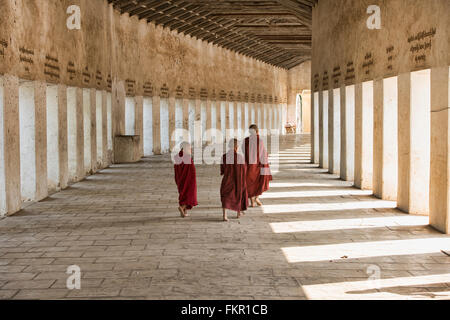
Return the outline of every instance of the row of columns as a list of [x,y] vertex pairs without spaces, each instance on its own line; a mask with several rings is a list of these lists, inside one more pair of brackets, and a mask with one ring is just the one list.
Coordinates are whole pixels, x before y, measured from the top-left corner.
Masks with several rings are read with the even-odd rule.
[[[191,143],[198,138],[204,142],[213,138],[206,135],[209,129],[220,129],[223,133],[223,139],[225,139],[226,129],[243,130],[239,133],[236,132],[232,135],[242,139],[250,124],[256,123],[260,129],[273,129],[284,134],[283,121],[286,117],[283,111],[283,105],[278,103],[260,103],[204,99],[193,99],[177,97],[163,97],[159,96],[147,97],[138,96],[133,98],[129,97],[124,99],[134,99],[134,110],[129,112],[129,117],[133,119],[135,129],[128,132],[142,137],[140,148],[142,155],[159,154],[165,153],[174,149],[179,139],[172,139],[175,129],[184,129],[190,132]],[[193,130],[196,122],[201,122],[198,131]],[[147,132],[151,129],[151,137]],[[128,113],[125,109],[125,119]],[[178,116],[183,118],[177,121]],[[167,141],[167,137],[169,142],[166,149]],[[131,126],[125,123],[125,127]],[[151,108],[151,118],[149,113]]]
[[[77,88],[50,84],[40,81],[23,81],[15,76],[7,75],[0,77],[1,133],[0,181],[2,192],[0,196],[0,214],[11,214],[20,210],[23,202],[43,200],[51,193],[67,187],[70,182],[75,182],[96,171],[109,165],[111,152],[111,96],[105,91]],[[89,139],[85,136],[87,131]],[[89,148],[85,148],[86,142]]]
[[331,173],[338,174],[343,180],[352,181],[357,188],[373,190],[375,196],[382,199],[397,201],[398,208],[407,213],[422,214],[429,214],[431,225],[443,233],[450,233],[450,173],[449,145],[450,141],[449,94],[449,67],[438,67],[433,69],[401,74],[397,77],[370,81],[314,93],[311,113],[312,133],[312,161]]

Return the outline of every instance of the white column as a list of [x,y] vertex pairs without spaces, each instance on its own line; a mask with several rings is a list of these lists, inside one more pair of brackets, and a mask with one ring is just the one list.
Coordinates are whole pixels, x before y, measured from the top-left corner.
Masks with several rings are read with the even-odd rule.
[[153,155],[153,122],[152,117],[153,113],[152,106],[153,101],[151,97],[144,97],[143,102],[143,136],[144,152],[144,156],[149,156]]
[[4,145],[5,147],[4,138],[4,95],[3,78],[4,77],[0,76],[0,216],[6,215],[7,210],[6,199],[6,192],[5,171],[5,150]]
[[411,157],[410,196],[409,213],[429,214],[429,193],[430,171],[430,120],[431,114],[430,80],[430,69],[411,73]]
[[20,126],[20,163],[21,189],[22,201],[30,201],[35,200],[36,194],[36,168],[35,129],[35,88],[33,82],[21,82],[19,89],[19,104]]
[[161,97],[160,100],[160,125],[161,149],[161,153],[164,154],[169,152],[169,146],[170,148],[169,139],[169,98],[165,98]]
[[450,73],[448,67],[441,67],[431,69],[431,163],[430,186],[430,224],[439,231],[450,234],[450,190],[449,171],[450,167],[449,146],[449,113],[450,105],[449,101],[450,89]]
[[59,130],[58,98],[58,85],[47,86],[47,107],[46,111],[47,119],[47,160],[48,182],[48,189],[53,192],[59,190]]

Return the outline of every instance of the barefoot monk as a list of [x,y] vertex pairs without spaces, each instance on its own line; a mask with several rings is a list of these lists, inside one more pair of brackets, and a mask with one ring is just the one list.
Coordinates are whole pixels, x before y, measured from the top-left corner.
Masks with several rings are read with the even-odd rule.
[[247,167],[247,179],[246,177],[248,197],[251,202],[251,207],[255,207],[255,202],[258,206],[262,206],[259,196],[269,189],[269,183],[272,179],[268,161],[268,155],[262,140],[259,135],[259,128],[254,124],[249,127],[250,136],[246,138],[244,144],[245,160]]
[[226,209],[235,211],[237,214],[237,218],[240,218],[244,211],[247,210],[247,205],[248,201],[246,183],[246,167],[244,157],[238,153],[238,140],[233,138],[230,142],[230,150],[225,154],[223,156],[220,170],[223,177],[220,190],[223,213],[223,220],[228,221]]
[[183,142],[181,145],[181,150],[177,156],[175,156],[174,161],[175,182],[176,182],[179,194],[179,209],[181,217],[186,217],[190,215],[187,212],[187,211],[198,205],[197,200],[196,170],[193,161],[191,153],[191,145],[187,142]]

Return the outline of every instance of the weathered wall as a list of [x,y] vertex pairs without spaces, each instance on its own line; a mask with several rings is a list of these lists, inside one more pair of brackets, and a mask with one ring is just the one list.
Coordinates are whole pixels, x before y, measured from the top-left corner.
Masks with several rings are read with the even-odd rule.
[[[0,0],[0,73],[14,75],[31,80],[38,79],[80,87],[93,87],[110,90],[115,83],[123,87],[128,95],[159,95],[164,84],[170,92],[174,92],[180,86],[186,94],[190,89],[198,96],[201,91],[210,94],[214,91],[218,94],[222,90],[227,94],[245,94],[277,97],[282,100],[286,100],[286,87],[287,71],[201,41],[139,20],[135,17],[121,15],[103,0],[34,0]],[[71,5],[79,5],[82,11],[81,30],[69,30],[66,26],[66,8]]]
[[311,90],[311,61],[307,61],[298,66],[293,68],[288,71],[287,92],[287,105],[288,103],[287,121],[290,122],[295,123],[296,119],[296,102],[297,94],[302,94],[303,103],[302,132],[309,133],[311,128],[310,123],[310,114],[311,102],[310,94],[307,93],[303,95],[302,93],[306,90]]
[[[444,0],[320,0],[313,10],[313,23],[312,74],[313,91],[323,90],[339,87],[344,84],[352,84],[374,79],[393,76],[406,72],[440,66],[448,65],[450,61],[448,52],[450,21],[448,14],[450,10],[450,1]],[[369,5],[378,5],[381,9],[381,30],[368,30],[366,22],[369,16],[366,12]]]

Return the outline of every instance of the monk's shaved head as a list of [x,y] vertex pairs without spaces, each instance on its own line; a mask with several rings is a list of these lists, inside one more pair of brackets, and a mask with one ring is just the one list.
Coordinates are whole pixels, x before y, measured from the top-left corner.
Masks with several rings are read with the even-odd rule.
[[259,132],[258,126],[256,124],[252,124],[249,128],[250,134],[258,134]]
[[182,149],[186,147],[190,146],[190,143],[186,141],[183,141],[180,146]]
[[185,141],[183,141],[180,146],[181,150],[187,151],[190,152],[191,148],[191,144],[189,142]]
[[239,142],[238,139],[234,138],[230,140],[229,144],[229,148],[232,149],[237,150],[238,146],[239,146]]

